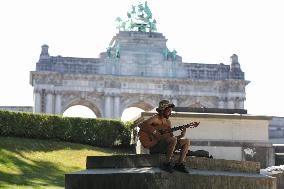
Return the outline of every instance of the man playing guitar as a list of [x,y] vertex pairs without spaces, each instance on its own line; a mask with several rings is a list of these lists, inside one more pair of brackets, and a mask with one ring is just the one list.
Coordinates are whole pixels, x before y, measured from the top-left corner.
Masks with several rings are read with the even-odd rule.
[[[179,136],[175,137],[172,132],[168,132],[164,134],[161,134],[160,130],[164,129],[165,130],[171,130],[171,123],[169,119],[173,108],[176,106],[167,100],[163,100],[159,102],[159,107],[155,110],[159,113],[155,115],[144,121],[138,125],[140,129],[139,134],[139,138],[141,142],[144,147],[150,149],[150,154],[159,153],[166,153],[166,162],[163,163],[161,168],[171,173],[173,172],[173,169],[186,173],[189,173],[184,164],[186,155],[188,151],[190,143],[189,139],[184,138],[186,131],[186,127],[180,127],[181,133]],[[174,152],[179,147],[181,151],[178,162],[173,166],[171,165],[171,161]],[[193,123],[198,124],[193,127],[195,127],[200,123],[195,122]]]

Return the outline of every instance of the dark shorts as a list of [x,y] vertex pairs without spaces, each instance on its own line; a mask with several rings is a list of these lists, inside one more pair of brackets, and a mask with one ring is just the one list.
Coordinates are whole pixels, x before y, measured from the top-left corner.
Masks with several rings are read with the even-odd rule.
[[[149,149],[150,150],[150,154],[158,154],[156,153],[166,154],[168,150],[169,143],[164,139],[161,139],[159,142]],[[178,139],[177,144],[175,149],[179,149],[181,148],[179,140]]]

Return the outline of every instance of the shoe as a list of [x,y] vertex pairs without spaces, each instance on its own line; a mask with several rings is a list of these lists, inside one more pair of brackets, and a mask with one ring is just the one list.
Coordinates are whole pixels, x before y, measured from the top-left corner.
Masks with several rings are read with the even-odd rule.
[[171,162],[167,162],[169,163],[163,163],[160,168],[165,171],[171,173],[173,173],[174,172],[173,167],[171,164]]
[[174,167],[175,170],[185,173],[189,173],[189,172],[183,163],[176,163]]

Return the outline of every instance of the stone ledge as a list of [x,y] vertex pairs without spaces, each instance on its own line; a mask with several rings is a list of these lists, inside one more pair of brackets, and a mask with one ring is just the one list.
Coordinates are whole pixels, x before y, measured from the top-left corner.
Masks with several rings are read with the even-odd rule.
[[247,110],[243,109],[233,109],[217,108],[202,108],[186,107],[178,107],[180,106],[173,108],[173,111],[178,112],[185,112],[202,113],[214,113],[231,114],[247,114]]
[[[143,154],[135,155],[126,155],[104,156],[87,156],[86,169],[103,168],[129,168],[150,167],[159,167],[164,160],[165,162],[165,155],[159,154],[155,155]],[[204,170],[227,171],[249,173],[260,173],[260,162],[242,161],[228,160],[216,159],[189,157],[187,160],[186,165],[191,168]],[[176,161],[179,156],[175,154],[174,161]]]
[[[223,119],[221,118],[230,119],[240,119],[257,120],[272,120],[272,116],[266,116],[243,114],[227,114],[209,113],[201,113],[183,112],[173,112],[171,116],[173,118],[212,118]],[[141,117],[143,117],[152,116],[156,114],[155,112],[141,112]]]
[[216,159],[202,158],[192,157],[194,158],[189,158],[189,159],[186,164],[190,167],[195,169],[204,170],[224,171],[238,172],[247,173],[259,173],[260,171],[260,164],[259,162],[245,161],[225,160],[221,159]]
[[231,147],[264,147],[271,148],[272,146],[272,144],[267,142],[259,141],[229,141],[223,140],[225,141],[207,140],[200,140],[192,139],[191,141],[191,145],[194,146],[214,146]]
[[208,188],[225,189],[242,189],[246,188],[253,189],[276,189],[276,178],[257,174],[239,173],[235,173],[216,171],[195,170],[191,169],[189,174],[175,172],[171,174],[163,171],[158,168],[140,168],[134,169],[125,168],[123,169],[93,169],[67,174],[65,176],[65,189],[87,189],[91,188],[102,189],[110,188],[114,189],[118,188],[129,189],[135,188],[136,189],[166,189],[179,188],[202,189]]

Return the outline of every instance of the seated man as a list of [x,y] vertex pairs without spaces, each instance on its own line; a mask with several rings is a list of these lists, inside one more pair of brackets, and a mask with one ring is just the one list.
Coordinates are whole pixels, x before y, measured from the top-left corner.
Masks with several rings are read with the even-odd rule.
[[[176,106],[167,100],[163,100],[159,102],[159,107],[155,110],[159,113],[153,116],[139,124],[140,131],[139,132],[139,138],[142,145],[150,150],[150,154],[159,153],[166,153],[166,162],[163,163],[162,168],[163,169],[169,172],[173,172],[173,168],[176,170],[187,173],[189,173],[184,164],[187,152],[188,152],[189,146],[190,143],[188,139],[183,138],[186,132],[186,128],[184,126],[181,130],[181,134],[179,136],[175,137],[172,132],[162,134],[158,131],[161,129],[171,129],[171,123],[169,119],[173,108]],[[178,162],[172,168],[171,161],[174,152],[176,148],[181,148],[181,151]]]

